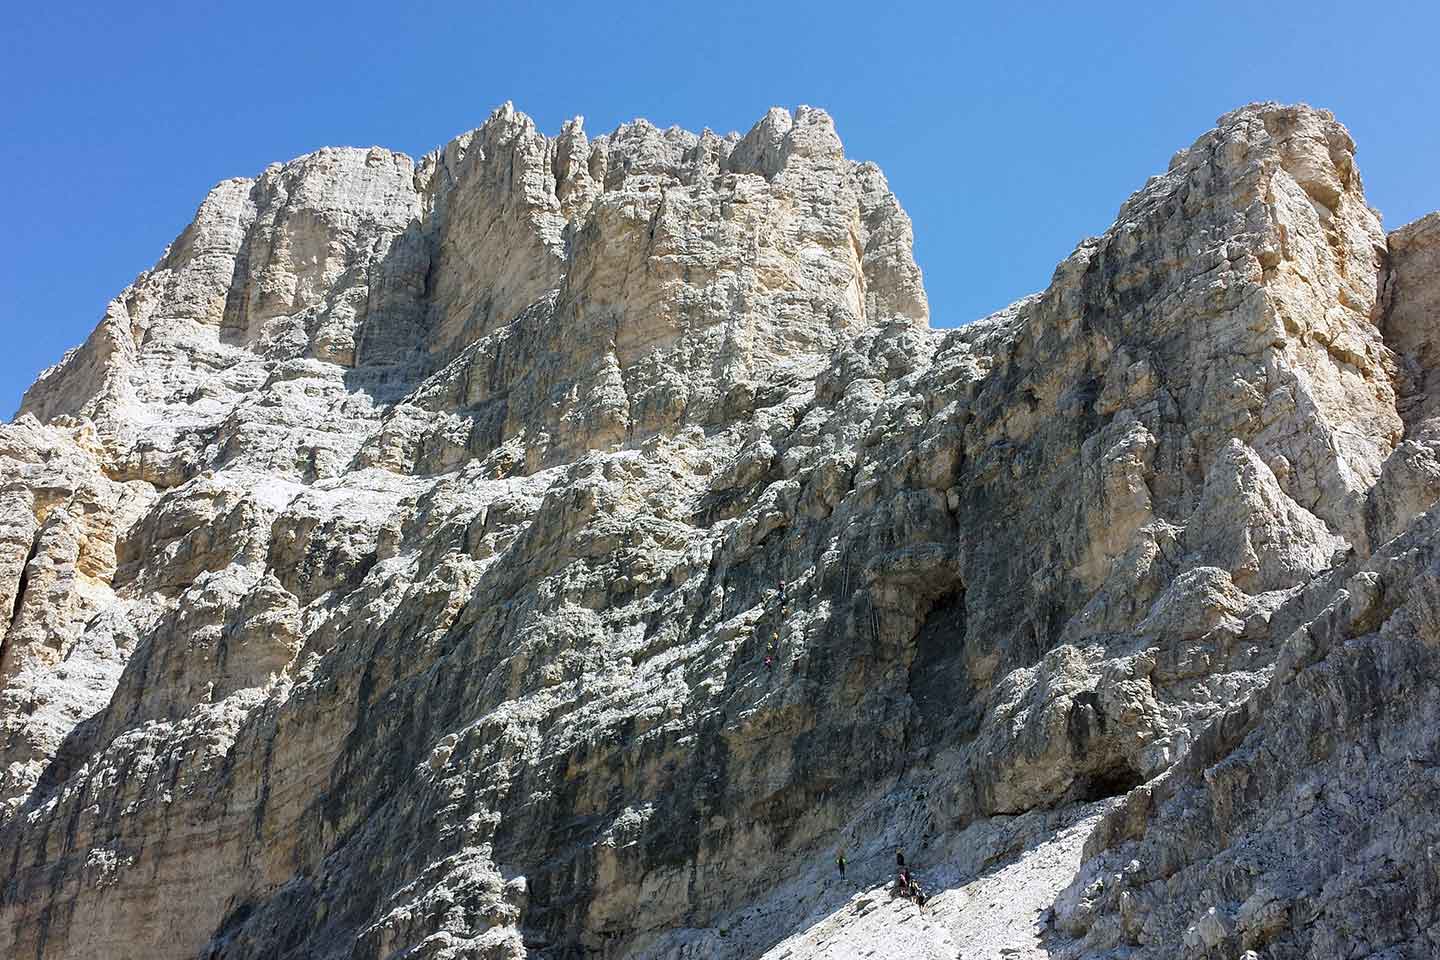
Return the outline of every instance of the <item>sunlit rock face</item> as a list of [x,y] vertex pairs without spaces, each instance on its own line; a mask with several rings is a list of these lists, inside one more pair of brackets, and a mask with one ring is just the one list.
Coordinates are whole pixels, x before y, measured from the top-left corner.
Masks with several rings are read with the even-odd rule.
[[[33,385],[0,435],[0,770],[0,955],[45,958],[554,957],[946,956],[1419,956],[1434,948],[1440,878],[1434,869],[1440,598],[1431,507],[1439,496],[1440,229],[1434,216],[1387,235],[1364,199],[1350,135],[1327,112],[1261,103],[1227,114],[1058,266],[1048,289],[960,329],[932,330],[908,220],[877,167],[848,160],[825,112],[772,110],[742,138],[634,123],[590,139],[577,118],[551,138],[510,106],[419,162],[384,149],[326,149],[215,188],[161,260],[112,302],[93,335]],[[923,917],[883,891],[899,845],[936,894]]]

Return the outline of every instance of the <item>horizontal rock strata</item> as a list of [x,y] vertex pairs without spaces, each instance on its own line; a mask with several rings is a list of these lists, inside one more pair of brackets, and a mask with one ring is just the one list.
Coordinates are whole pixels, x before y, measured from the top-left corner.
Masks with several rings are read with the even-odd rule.
[[[878,946],[911,917],[884,893],[896,845],[938,890],[937,912],[903,935],[914,956],[1401,957],[1436,951],[1440,876],[1434,868],[1440,587],[1432,506],[1440,495],[1440,214],[1387,234],[1365,199],[1349,133],[1325,111],[1258,103],[1228,114],[1123,204],[1111,229],[1078,245],[1043,292],[959,329],[933,331],[906,216],[876,166],[848,160],[826,113],[772,110],[743,138],[632,123],[592,140],[577,119],[549,138],[510,106],[419,162],[383,149],[326,149],[215,188],[161,260],[113,301],[92,336],[37,380],[0,442],[0,790],[0,955],[21,957],[394,958],[822,956],[850,941]],[[830,867],[837,846],[849,850],[854,896]]]

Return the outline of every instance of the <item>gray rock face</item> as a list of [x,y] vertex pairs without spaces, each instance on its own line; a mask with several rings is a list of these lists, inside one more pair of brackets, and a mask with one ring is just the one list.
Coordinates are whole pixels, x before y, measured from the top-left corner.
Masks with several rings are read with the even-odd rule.
[[[1044,292],[961,329],[932,332],[907,218],[876,167],[847,160],[828,115],[773,110],[742,138],[632,124],[590,140],[577,119],[551,139],[510,106],[420,162],[385,150],[328,149],[215,188],[160,262],[111,303],[92,337],[39,379],[0,438],[0,594],[13,612],[0,635],[0,854],[12,868],[0,902],[0,955],[50,957],[740,957],[896,946],[918,956],[1178,956],[1265,949],[1270,957],[1425,954],[1440,918],[1430,848],[1440,586],[1430,562],[1440,481],[1433,334],[1440,297],[1440,234],[1433,216],[1387,236],[1364,200],[1350,135],[1326,112],[1262,103],[1230,113],[1124,204],[1112,229],[1077,246]],[[849,850],[853,883],[883,885],[897,843],[942,892],[919,925],[828,875],[835,847]]]

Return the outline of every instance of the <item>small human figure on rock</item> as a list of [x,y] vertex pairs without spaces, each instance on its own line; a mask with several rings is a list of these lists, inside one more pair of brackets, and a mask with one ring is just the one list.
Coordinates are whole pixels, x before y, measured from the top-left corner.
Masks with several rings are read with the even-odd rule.
[[846,861],[843,848],[837,851],[835,861],[839,875],[842,880],[845,878],[846,865]]
[[908,898],[910,897],[910,876],[903,867],[898,874],[895,891],[897,896]]

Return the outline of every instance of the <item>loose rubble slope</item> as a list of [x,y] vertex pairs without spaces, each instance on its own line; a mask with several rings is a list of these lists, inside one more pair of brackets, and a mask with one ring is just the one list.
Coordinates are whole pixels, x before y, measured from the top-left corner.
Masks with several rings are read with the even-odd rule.
[[[510,107],[421,161],[382,149],[327,149],[216,187],[160,261],[111,303],[92,337],[39,379],[0,438],[0,591],[14,612],[0,632],[0,955],[48,958],[1102,956],[1412,957],[1440,950],[1435,859],[1440,583],[1430,507],[1440,496],[1436,323],[1440,299],[1440,217],[1387,234],[1365,202],[1349,133],[1325,111],[1260,103],[1229,113],[1123,205],[1112,228],[1078,245],[1044,292],[954,331],[932,330],[907,218],[876,167],[848,160],[824,112],[773,110],[742,138],[633,123],[591,140],[577,119],[551,139]],[[899,845],[935,895],[923,916],[887,891]],[[831,863],[837,847],[852,861],[843,883]]]

